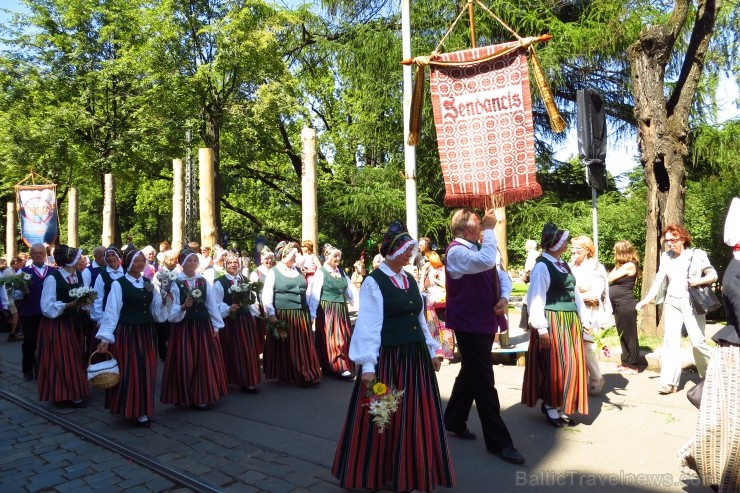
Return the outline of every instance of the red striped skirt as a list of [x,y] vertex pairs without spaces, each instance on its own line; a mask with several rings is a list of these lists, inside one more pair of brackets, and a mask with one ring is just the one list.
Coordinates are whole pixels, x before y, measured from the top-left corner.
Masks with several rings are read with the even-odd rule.
[[105,407],[111,409],[111,413],[129,419],[145,415],[152,415],[154,411],[154,393],[158,364],[156,346],[156,328],[152,325],[119,325],[115,331],[116,344],[110,344],[108,348],[119,363],[120,381],[118,385],[105,391]]
[[539,333],[535,330],[531,331],[522,391],[522,403],[533,408],[540,398],[547,405],[560,408],[567,414],[575,412],[588,414],[587,387],[588,377],[587,373],[581,322],[576,312],[562,312],[546,310],[546,315],[550,329],[551,344],[547,346],[539,346]]
[[272,379],[276,378],[283,383],[294,382],[300,384],[307,384],[314,383],[321,378],[321,370],[311,331],[308,311],[299,309],[292,310],[276,310],[276,317],[287,322],[288,326],[288,337],[280,340],[268,332],[263,357],[263,363],[265,378]]
[[37,359],[39,367],[38,376],[38,393],[40,401],[52,401],[56,402],[83,399],[89,395],[89,386],[86,375],[86,368],[83,357],[85,351],[83,333],[75,324],[75,316],[61,316],[54,319],[42,317],[37,336]]
[[228,392],[221,348],[218,338],[214,333],[210,320],[208,318],[201,320],[186,320],[171,324],[170,337],[164,368],[160,401],[164,404],[204,404],[218,400]]
[[250,314],[237,311],[224,318],[225,326],[219,333],[227,380],[228,384],[250,387],[256,386],[261,380],[259,361],[261,345],[260,340],[260,333],[255,318]]
[[430,493],[437,486],[454,487],[455,479],[449,453],[438,386],[432,362],[426,344],[421,342],[413,344],[394,346],[381,346],[376,376],[377,380],[404,392],[401,402],[383,433],[378,433],[366,406],[365,386],[359,377],[353,389],[345,422],[340,436],[331,473],[338,478],[342,488],[390,489],[394,491],[418,490]]
[[340,374],[346,371],[354,372],[354,364],[350,359],[348,355],[352,330],[346,303],[338,303],[321,301],[315,322],[315,336],[316,348],[322,369],[328,373]]

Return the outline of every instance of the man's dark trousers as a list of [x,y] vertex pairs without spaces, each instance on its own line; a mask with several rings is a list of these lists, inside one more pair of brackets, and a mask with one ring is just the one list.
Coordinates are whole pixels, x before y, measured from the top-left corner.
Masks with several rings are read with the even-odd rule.
[[467,427],[467,422],[473,402],[475,402],[482,426],[483,434],[487,450],[495,453],[504,448],[513,446],[512,438],[500,414],[500,404],[495,384],[491,356],[491,349],[494,338],[494,334],[481,334],[457,331],[455,335],[461,356],[461,369],[455,381],[450,398],[445,411],[444,420],[446,428],[453,432],[463,432]]

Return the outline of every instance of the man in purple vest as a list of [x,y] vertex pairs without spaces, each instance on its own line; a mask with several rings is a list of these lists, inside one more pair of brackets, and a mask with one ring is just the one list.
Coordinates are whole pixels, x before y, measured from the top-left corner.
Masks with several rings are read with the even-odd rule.
[[[500,414],[500,404],[495,384],[491,358],[491,350],[499,320],[506,312],[512,284],[506,275],[499,276],[496,269],[497,244],[493,229],[496,223],[493,209],[487,210],[482,220],[470,209],[460,209],[454,213],[451,222],[451,230],[455,238],[447,249],[445,266],[447,303],[446,312],[446,326],[454,330],[461,357],[461,369],[456,379],[444,415],[445,429],[464,439],[473,439],[477,437],[467,428],[467,421],[473,402],[476,403],[487,450],[509,463],[520,464],[524,462],[524,458],[514,446],[509,432]],[[478,244],[482,231],[482,245]]]
[[106,248],[103,246],[96,246],[92,251],[94,259],[85,269],[82,274],[83,280],[85,286],[94,287],[100,271],[106,269],[105,254]]
[[56,269],[46,264],[47,256],[46,246],[42,244],[33,244],[30,248],[31,265],[20,269],[24,272],[33,276],[30,284],[24,291],[24,295],[19,307],[20,317],[24,333],[22,348],[22,370],[25,380],[33,380],[38,374],[35,358],[38,328],[42,318],[40,303],[44,280]]

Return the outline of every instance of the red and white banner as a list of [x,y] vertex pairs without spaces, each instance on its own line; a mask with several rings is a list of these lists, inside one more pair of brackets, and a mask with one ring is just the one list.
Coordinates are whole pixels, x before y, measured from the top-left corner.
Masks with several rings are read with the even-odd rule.
[[[508,43],[443,54],[435,58],[435,62],[457,62],[450,66],[431,65],[430,83],[436,132],[446,193],[445,202],[446,206],[465,206],[479,208],[492,207],[493,196],[503,197],[503,204],[509,204],[540,196],[542,191],[535,177],[534,131],[526,48],[515,49],[499,57],[491,56],[516,46],[517,42]],[[482,59],[487,60],[463,65],[459,63]]]

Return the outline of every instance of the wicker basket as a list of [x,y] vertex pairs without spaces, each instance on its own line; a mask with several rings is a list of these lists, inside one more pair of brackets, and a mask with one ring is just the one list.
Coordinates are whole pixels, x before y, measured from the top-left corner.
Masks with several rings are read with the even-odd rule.
[[[88,380],[93,387],[101,389],[108,389],[118,384],[120,380],[119,368],[117,361],[109,351],[96,351],[90,355],[87,373]],[[92,364],[93,357],[97,354],[101,354],[109,356],[111,358],[98,363]]]

